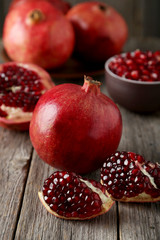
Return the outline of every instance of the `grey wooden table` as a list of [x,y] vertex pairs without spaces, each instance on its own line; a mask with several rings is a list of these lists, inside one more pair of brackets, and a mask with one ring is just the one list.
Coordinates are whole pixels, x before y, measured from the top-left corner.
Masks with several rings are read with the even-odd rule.
[[[13,239],[28,240],[37,240],[41,239],[46,240],[87,240],[85,239],[94,240],[160,240],[160,202],[156,203],[139,204],[129,203],[116,203],[109,212],[104,215],[88,221],[68,221],[59,219],[49,214],[41,204],[38,198],[38,191],[41,187],[44,179],[48,177],[54,169],[43,162],[37,155],[31,144],[28,132],[24,133],[8,130],[1,128],[0,131],[0,219],[0,239],[7,240]],[[127,150],[136,152],[143,155],[149,160],[160,162],[160,111],[149,115],[142,115],[131,112],[119,106],[122,114],[123,122],[123,135],[119,146],[119,150]],[[126,46],[126,49],[132,50],[138,47],[146,48],[155,50],[159,48],[159,39],[138,39],[140,40],[131,39]],[[89,177],[99,180],[99,170],[89,175]],[[57,84],[70,80],[62,79],[56,81]],[[103,93],[107,94],[104,83],[102,89]],[[104,75],[97,77],[104,82]],[[3,62],[2,56],[0,54],[0,62]],[[0,45],[0,53],[2,49],[2,42]],[[82,81],[73,81],[82,84]]]

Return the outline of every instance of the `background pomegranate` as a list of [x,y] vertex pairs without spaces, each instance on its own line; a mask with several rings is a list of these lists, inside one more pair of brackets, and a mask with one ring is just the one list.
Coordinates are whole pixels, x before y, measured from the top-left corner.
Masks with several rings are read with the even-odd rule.
[[106,157],[111,155],[117,148],[121,137],[122,125],[121,115],[116,105],[106,96],[100,92],[100,82],[95,81],[88,77],[85,80],[83,87],[75,84],[62,84],[55,87],[44,95],[41,98],[36,105],[30,126],[30,137],[33,145],[40,157],[49,164],[57,168],[80,173],[88,173],[100,167],[106,158]]
[[97,61],[104,62],[108,58],[113,55],[118,54],[121,50],[127,38],[128,32],[127,26],[125,21],[121,15],[114,9],[106,4],[95,1],[96,2],[90,1],[92,2],[87,2],[81,3],[76,5],[67,12],[67,17],[71,22],[74,28],[76,37],[76,42],[75,51],[77,55],[82,57],[87,60],[94,61],[99,62]]
[[[71,6],[70,7],[70,3],[67,2],[62,0],[45,0],[51,3],[52,5],[53,3],[53,6],[60,10],[65,14],[67,13]],[[35,2],[40,0],[14,0],[11,2],[10,9],[11,9],[18,6],[20,4],[22,4],[27,1],[28,2],[30,1]]]
[[34,2],[25,2],[15,8],[11,9],[6,17],[4,25],[3,37],[3,41],[5,49],[10,58],[15,61],[33,63],[37,64],[45,68],[54,68],[59,66],[63,64],[70,56],[73,50],[74,46],[74,34],[73,29],[70,23],[61,12],[52,6],[49,2],[42,1]]
[[38,66],[31,64],[23,64],[19,63],[9,62],[10,63],[1,64],[0,67],[0,126],[7,128],[19,130],[28,130],[33,111],[35,106],[37,102],[44,92],[53,87],[54,85],[48,73],[44,70]]

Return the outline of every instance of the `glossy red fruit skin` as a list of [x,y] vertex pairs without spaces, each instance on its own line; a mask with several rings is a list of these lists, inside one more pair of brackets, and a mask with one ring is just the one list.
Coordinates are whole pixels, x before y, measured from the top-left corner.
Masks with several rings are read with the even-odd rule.
[[[15,64],[25,68],[28,69],[35,71],[41,77],[41,81],[45,87],[46,91],[55,86],[54,82],[52,81],[50,76],[45,70],[40,67],[33,64],[24,64],[20,63],[8,62],[9,63],[1,64],[0,67],[0,73],[3,66],[4,65],[13,65]],[[17,119],[18,120],[12,119],[8,119],[4,117],[0,117],[0,126],[4,128],[11,129],[9,130],[27,131],[29,130],[29,127],[31,118],[26,120],[25,118]]]
[[66,15],[73,25],[75,32],[76,38],[76,42],[75,51],[77,55],[87,60],[98,62],[103,62],[113,55],[120,53],[125,42],[126,42],[128,31],[126,23],[122,16],[113,8],[109,6],[104,3],[102,3],[95,1],[87,2],[78,4],[71,8]]
[[75,39],[74,32],[71,24],[60,11],[52,6],[49,2],[43,1],[37,2],[26,2],[10,10],[5,20],[3,31],[3,39],[4,47],[9,57],[13,60],[19,62],[24,62],[33,63],[38,65],[44,68],[49,69],[59,67],[65,63],[72,53],[74,47],[74,43]]
[[30,137],[33,145],[39,156],[47,163],[59,169],[71,171],[82,174],[90,172],[99,168],[107,157],[117,149],[121,137],[122,127],[122,121],[120,112],[116,105],[106,96],[100,92],[99,87],[94,84],[89,85],[85,81],[83,87],[75,84],[64,84],[56,86],[41,97],[36,106],[30,126]]
[[[67,13],[70,8],[71,8],[70,3],[67,2],[62,0],[45,0],[51,3],[52,5],[53,3],[53,6],[60,10],[65,14]],[[33,2],[37,2],[40,0],[13,0],[11,3],[10,8],[9,10],[13,8],[19,6],[17,5],[22,4],[27,1],[27,2],[31,1]]]

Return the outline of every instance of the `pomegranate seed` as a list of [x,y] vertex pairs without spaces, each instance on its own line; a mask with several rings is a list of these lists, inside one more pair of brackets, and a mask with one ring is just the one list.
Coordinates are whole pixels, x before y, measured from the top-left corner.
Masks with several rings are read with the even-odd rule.
[[135,79],[137,80],[139,77],[139,72],[137,70],[133,70],[131,73],[131,74],[132,79],[136,80]]
[[[50,206],[50,208],[58,214],[67,218],[75,217],[82,218],[88,217],[94,214],[101,212],[102,201],[99,195],[86,185],[86,183],[82,181],[80,176],[75,175],[74,173],[70,172],[56,171],[58,172],[53,173],[49,178],[44,181],[43,190],[43,194],[45,202]],[[102,190],[104,188],[101,184],[96,182],[92,180],[90,182],[94,183],[95,187],[101,186]],[[57,188],[58,186],[58,190],[57,192]]]
[[160,81],[160,51],[158,51],[154,53],[150,51],[145,52],[139,51],[141,50],[137,50],[131,53],[129,52],[123,55],[119,55],[114,58],[113,61],[110,62],[109,67],[112,72],[119,76],[123,76],[127,79],[150,82],[156,81]]
[[[101,170],[101,178],[103,183],[106,188],[107,192],[112,195],[112,197],[116,199],[120,199],[125,196],[128,198],[133,198],[137,196],[143,192],[150,195],[151,198],[160,197],[160,165],[149,162],[146,162],[144,158],[137,154],[130,152],[117,152],[110,157],[105,161]],[[154,179],[154,183],[151,182],[152,177]],[[112,159],[114,159],[117,161],[112,162]],[[112,168],[115,171],[111,171]],[[148,176],[149,173],[150,179]]]
[[23,109],[23,111],[28,112],[32,112],[40,96],[42,95],[41,91],[43,90],[43,86],[41,82],[39,77],[36,72],[24,68],[17,65],[11,64],[13,65],[3,65],[3,67],[0,73],[0,116],[2,117],[6,117],[7,113],[1,109],[2,105],[6,105],[5,106],[17,108],[18,107]]

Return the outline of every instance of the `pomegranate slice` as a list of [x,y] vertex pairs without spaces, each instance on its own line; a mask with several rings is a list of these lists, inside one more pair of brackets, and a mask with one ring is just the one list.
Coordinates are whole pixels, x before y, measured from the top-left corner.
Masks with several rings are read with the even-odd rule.
[[49,212],[57,217],[67,219],[81,220],[90,219],[102,214],[106,213],[111,207],[115,203],[112,199],[108,197],[104,194],[104,187],[99,183],[93,180],[88,180],[84,179],[80,176],[72,172],[62,171],[58,171],[53,173],[50,177],[45,180],[44,183],[42,192],[39,192],[39,197],[42,203]]
[[51,79],[48,73],[40,67],[33,64],[26,64],[11,62],[3,64],[0,64],[0,126],[7,128],[21,130],[28,130],[33,111],[35,106],[41,95],[54,86],[54,84]]
[[109,194],[112,199],[120,201],[131,202],[153,202],[160,201],[160,166],[158,163],[154,163],[147,161],[140,155],[136,154],[132,152],[117,152],[113,154],[105,161],[101,170],[101,180],[102,184],[106,187],[106,193]]

